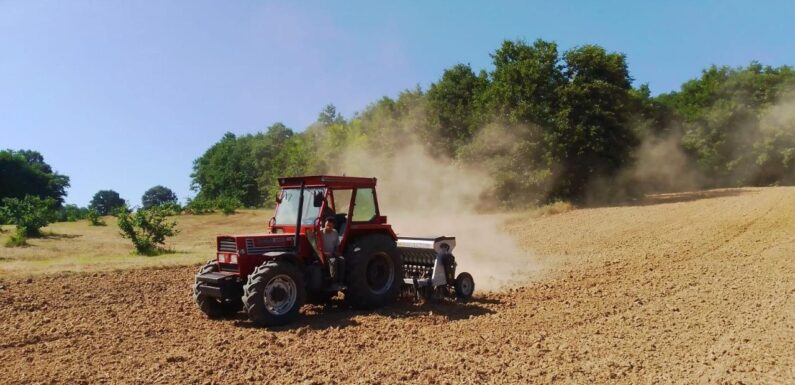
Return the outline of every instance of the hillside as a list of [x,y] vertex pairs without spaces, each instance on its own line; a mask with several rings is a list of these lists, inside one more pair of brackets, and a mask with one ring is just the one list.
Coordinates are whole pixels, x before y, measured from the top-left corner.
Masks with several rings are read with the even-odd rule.
[[[757,188],[656,195],[634,205],[582,209],[541,217],[514,214],[502,219],[504,232],[516,240],[527,260],[510,260],[523,275],[521,282],[501,291],[479,292],[470,304],[400,304],[375,312],[306,306],[301,320],[287,328],[270,330],[253,327],[244,317],[218,321],[207,320],[193,305],[189,290],[195,267],[175,267],[0,279],[0,380],[10,384],[57,383],[183,383],[426,384],[470,383],[501,384],[532,383],[719,383],[795,383],[795,188]],[[476,281],[489,260],[481,255],[477,261],[463,254],[466,242],[490,243],[485,239],[460,239],[461,267],[472,272]]]

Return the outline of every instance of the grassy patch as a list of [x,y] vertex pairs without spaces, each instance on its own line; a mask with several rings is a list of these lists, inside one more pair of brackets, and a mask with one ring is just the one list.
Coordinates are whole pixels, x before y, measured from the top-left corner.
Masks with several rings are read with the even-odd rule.
[[[220,213],[199,216],[193,215],[181,215],[172,217],[177,223],[178,235],[168,238],[165,248],[168,252],[155,256],[132,255],[133,247],[129,240],[121,238],[115,217],[103,217],[108,226],[90,226],[87,220],[72,222],[64,222],[54,223],[42,229],[45,235],[39,238],[32,238],[27,240],[29,247],[17,248],[0,248],[0,275],[5,276],[22,276],[72,271],[76,272],[109,270],[155,266],[190,265],[205,262],[215,256],[215,239],[218,234],[242,234],[263,233],[267,231],[267,223],[272,214],[272,209],[238,210],[236,214],[226,216]],[[8,231],[0,235],[0,242],[5,243],[14,231]]]

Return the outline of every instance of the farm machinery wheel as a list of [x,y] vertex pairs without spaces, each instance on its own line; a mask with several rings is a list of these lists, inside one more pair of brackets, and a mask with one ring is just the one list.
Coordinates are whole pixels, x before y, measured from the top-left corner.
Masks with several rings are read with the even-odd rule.
[[472,276],[469,273],[463,272],[456,277],[455,282],[455,291],[457,300],[465,301],[470,300],[472,296],[474,291],[475,284]]
[[348,261],[347,286],[345,293],[345,301],[356,308],[369,309],[385,305],[394,301],[397,297],[403,281],[402,261],[394,241],[388,236],[381,234],[374,234],[357,239],[350,249],[346,257]]
[[302,272],[289,262],[279,261],[277,262],[269,262],[256,268],[254,272],[249,275],[247,283],[244,287],[243,303],[250,319],[256,323],[265,326],[274,326],[283,325],[293,320],[298,316],[300,308],[304,303],[306,298],[306,294]]
[[[203,312],[210,318],[217,318],[230,316],[242,309],[243,305],[241,301],[224,302],[216,298],[207,296],[199,292],[199,283],[197,278],[192,288],[193,290],[193,299],[200,309]],[[196,277],[206,273],[219,272],[219,267],[215,260],[211,260],[198,270]]]

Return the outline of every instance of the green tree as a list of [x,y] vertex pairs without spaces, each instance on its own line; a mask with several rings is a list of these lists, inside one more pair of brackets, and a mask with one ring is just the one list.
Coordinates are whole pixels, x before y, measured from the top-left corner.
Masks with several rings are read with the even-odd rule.
[[54,199],[57,205],[63,204],[63,199],[69,186],[69,178],[53,171],[50,165],[45,162],[43,156],[36,151],[26,150],[15,151],[3,149],[0,153],[0,199],[8,197],[15,198],[23,198],[29,194],[44,199],[49,197]]
[[497,121],[510,124],[538,125],[543,128],[550,127],[554,124],[554,119],[559,106],[559,96],[558,89],[566,83],[556,44],[538,39],[531,46],[522,41],[505,41],[492,57],[495,68],[491,75],[491,82],[486,95],[487,101]]
[[337,112],[336,107],[332,104],[327,104],[319,114],[317,122],[324,126],[328,126],[334,124],[344,124],[345,122],[344,118]]
[[564,54],[566,83],[558,89],[558,99],[561,105],[552,130],[547,131],[546,140],[549,146],[549,155],[558,169],[552,194],[553,198],[582,199],[590,182],[596,176],[611,176],[628,163],[630,153],[638,141],[628,124],[632,113],[630,102],[631,83],[624,54],[608,53],[602,48],[591,44],[568,51]]
[[147,190],[142,197],[142,205],[145,210],[154,206],[158,206],[166,204],[176,204],[178,200],[176,194],[170,189],[161,185],[157,185]]
[[[791,124],[785,121],[762,123],[763,118],[770,108],[781,100],[795,88],[795,71],[789,66],[776,67],[764,66],[755,61],[746,67],[737,68],[712,66],[703,71],[700,78],[691,80],[683,84],[680,91],[658,96],[657,100],[671,109],[683,127],[682,145],[696,161],[703,175],[710,179],[709,186],[718,186],[753,184],[769,184],[786,179],[788,163],[786,153],[791,146],[787,144],[786,133],[774,127]],[[777,114],[783,118],[788,115]]]
[[488,84],[487,74],[483,71],[479,76],[474,73],[469,65],[459,64],[449,69],[445,70],[440,80],[430,86],[427,94],[428,104],[428,130],[423,133],[424,138],[435,149],[440,149],[449,157],[454,157],[457,149],[469,142],[479,125],[477,111],[478,101]]
[[15,198],[3,198],[0,208],[3,217],[8,221],[16,226],[17,235],[22,238],[24,243],[24,237],[39,236],[41,228],[57,219],[56,201],[52,198],[41,198],[32,195],[28,195],[21,199]]
[[244,205],[256,207],[261,206],[263,199],[258,181],[260,177],[256,158],[253,152],[253,142],[257,139],[253,136],[249,135],[238,138],[234,134],[227,132],[219,142],[215,144],[200,157],[194,161],[191,189],[199,192],[194,200],[215,199],[222,196],[235,198],[241,201]]
[[89,208],[95,210],[101,216],[113,214],[117,211],[116,210],[126,205],[126,203],[115,190],[99,190],[92,198],[89,205]]
[[142,209],[132,213],[128,210],[124,209],[118,211],[118,224],[121,236],[131,240],[138,254],[145,255],[154,255],[159,253],[165,251],[164,247],[166,237],[177,235],[176,222],[167,220],[166,215],[158,206],[148,209]]
[[72,222],[86,218],[88,214],[88,209],[84,207],[79,207],[73,204],[67,204],[62,207],[58,212],[58,221],[65,222]]

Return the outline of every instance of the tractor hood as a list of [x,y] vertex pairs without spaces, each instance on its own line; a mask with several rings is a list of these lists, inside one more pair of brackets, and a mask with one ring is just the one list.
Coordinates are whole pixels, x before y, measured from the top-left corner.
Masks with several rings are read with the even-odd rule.
[[292,248],[295,234],[251,234],[249,235],[222,235],[217,237],[217,251],[220,253],[233,253],[238,256],[251,255],[262,255],[267,252],[274,251],[281,251]]

